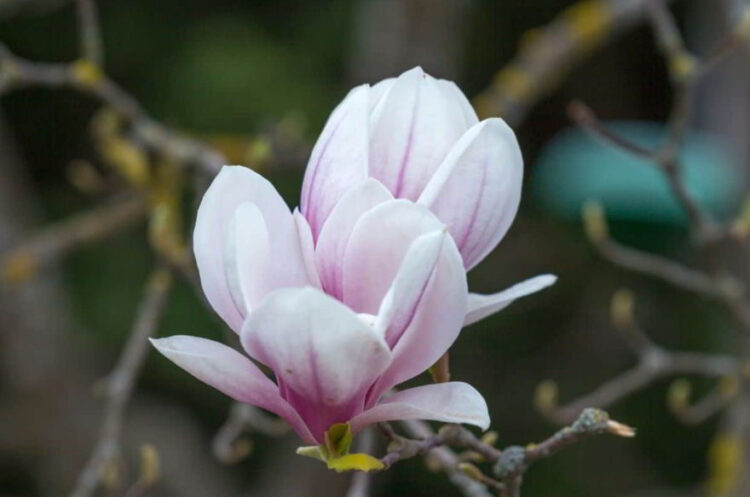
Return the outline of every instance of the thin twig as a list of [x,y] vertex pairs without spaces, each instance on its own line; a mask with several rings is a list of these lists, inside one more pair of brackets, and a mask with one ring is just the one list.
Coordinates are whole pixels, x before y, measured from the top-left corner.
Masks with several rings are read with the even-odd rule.
[[[412,438],[405,438],[396,434],[389,425],[382,425],[381,429],[391,441],[388,452],[381,460],[387,466],[404,459],[426,454],[436,459],[439,466],[463,494],[469,496],[490,495],[489,489],[500,492],[503,497],[517,497],[520,493],[520,487],[524,474],[532,464],[541,459],[549,457],[571,444],[593,435],[608,434],[627,437],[634,436],[634,429],[612,420],[606,412],[596,409],[583,409],[573,424],[559,431],[545,441],[524,447],[513,446],[500,450],[476,437],[468,430],[458,425],[445,425],[435,434],[426,423],[419,421],[403,421],[403,426]],[[468,448],[480,454],[492,467],[493,478],[485,475],[477,468],[472,465],[460,462],[456,454],[447,447]]]
[[[618,292],[613,299],[612,313],[613,322],[638,358],[636,366],[603,383],[593,391],[561,406],[557,404],[557,387],[548,383],[542,384],[537,393],[537,407],[544,416],[558,424],[570,423],[582,409],[592,405],[608,408],[618,401],[638,391],[659,379],[672,376],[693,375],[715,378],[737,377],[741,369],[741,363],[736,358],[726,355],[668,351],[653,343],[639,327],[633,315],[634,307],[633,302],[623,305],[623,292]],[[550,393],[549,388],[555,389]]]
[[245,431],[249,430],[270,436],[280,436],[288,432],[289,428],[287,424],[280,419],[269,416],[256,407],[240,403],[234,403],[230,411],[230,415],[216,434],[212,444],[214,455],[222,462],[228,464],[236,463],[248,455],[252,449],[252,445],[250,441],[241,437]]
[[59,259],[71,251],[77,249],[86,244],[100,240],[123,230],[145,216],[147,204],[142,196],[131,195],[71,217],[41,229],[19,245],[0,255],[0,266],[2,270],[2,278],[11,282],[19,282],[33,275],[38,268],[52,261]]
[[30,86],[37,86],[53,88],[71,88],[93,97],[107,105],[132,124],[135,136],[147,146],[158,151],[179,164],[189,164],[198,166],[204,173],[213,176],[218,172],[225,162],[221,154],[198,141],[170,129],[151,118],[134,98],[106,76],[97,66],[87,65],[87,61],[79,61],[71,64],[61,63],[42,63],[29,61],[16,56],[0,43],[0,95],[15,89]]
[[572,5],[547,25],[525,35],[516,56],[497,73],[489,87],[473,100],[478,112],[482,116],[500,115],[512,124],[520,122],[534,104],[555,88],[557,83],[564,78],[579,60],[627,30],[643,21],[647,4],[652,0],[583,0]]
[[[352,476],[349,487],[344,497],[369,497],[373,472],[368,472],[358,471]],[[372,427],[363,431],[358,437],[358,441],[357,452],[372,454],[375,448],[375,433]]]
[[172,280],[171,272],[159,266],[150,276],[136,314],[136,318],[128,340],[112,373],[104,380],[103,391],[106,401],[105,412],[98,439],[89,459],[80,473],[70,497],[89,497],[93,495],[100,483],[102,473],[108,465],[112,463],[119,453],[120,441],[124,413],[133,391],[135,383],[142,367],[148,348],[148,338],[153,335],[164,310]]
[[104,62],[103,53],[103,47],[97,9],[95,0],[76,0],[76,9],[78,21],[79,41],[80,46],[79,51],[82,57],[98,66],[102,67]]

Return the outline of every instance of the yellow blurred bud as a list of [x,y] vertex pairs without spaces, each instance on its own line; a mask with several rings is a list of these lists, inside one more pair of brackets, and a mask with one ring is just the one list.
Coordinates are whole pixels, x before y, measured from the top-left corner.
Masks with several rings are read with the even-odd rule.
[[34,275],[38,267],[38,259],[33,253],[25,251],[18,251],[7,256],[2,263],[2,267],[3,279],[8,282],[14,284],[20,283],[28,279]]
[[633,292],[628,289],[618,289],[612,297],[610,305],[610,317],[615,327],[620,330],[625,330],[633,326],[634,320],[634,314],[635,300]]
[[79,59],[71,64],[71,73],[75,82],[82,86],[92,88],[98,86],[104,78],[104,75],[100,67],[92,62],[85,59]]
[[683,411],[688,407],[692,391],[692,387],[688,380],[684,379],[678,379],[671,384],[667,393],[667,404],[670,410],[675,413]]
[[140,463],[141,479],[145,485],[149,487],[153,486],[158,481],[160,473],[160,458],[157,450],[155,446],[150,444],[143,444],[140,449]]
[[539,411],[544,412],[552,410],[558,405],[558,385],[552,380],[545,380],[536,387],[534,398],[534,404]]
[[724,496],[731,495],[737,489],[743,467],[743,454],[742,443],[735,434],[725,433],[718,433],[710,445],[708,457],[709,475],[707,484],[710,495],[715,496]]
[[589,240],[593,243],[597,244],[605,241],[608,237],[608,228],[603,207],[598,201],[590,200],[583,205],[582,212],[582,217],[586,234]]
[[458,469],[460,470],[469,477],[473,480],[478,481],[482,481],[484,478],[484,476],[477,466],[467,462],[463,462],[458,464]]

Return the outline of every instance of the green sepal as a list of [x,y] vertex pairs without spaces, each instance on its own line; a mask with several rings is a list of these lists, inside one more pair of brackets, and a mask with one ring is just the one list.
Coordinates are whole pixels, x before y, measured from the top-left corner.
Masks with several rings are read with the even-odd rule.
[[338,457],[348,454],[352,441],[351,426],[347,423],[337,423],[332,425],[325,434],[324,439],[326,448],[330,457]]
[[384,469],[383,463],[378,459],[366,453],[353,453],[334,458],[332,458],[326,461],[328,468],[337,471],[335,472],[356,471],[363,471],[367,472],[375,470],[380,470]]
[[352,442],[351,426],[347,423],[338,423],[331,426],[324,436],[324,444],[316,446],[307,446],[299,447],[296,452],[299,455],[316,459],[326,463],[327,467],[337,472],[354,471],[371,471],[384,469],[383,463],[378,459],[366,453],[356,453],[350,454],[349,450]]

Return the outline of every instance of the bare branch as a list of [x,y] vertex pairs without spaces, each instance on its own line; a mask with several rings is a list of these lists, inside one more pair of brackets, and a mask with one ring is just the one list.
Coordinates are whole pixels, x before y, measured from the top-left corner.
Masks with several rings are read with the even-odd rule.
[[146,200],[141,196],[132,195],[83,213],[78,214],[56,224],[43,228],[16,247],[0,255],[0,266],[2,270],[2,278],[11,282],[19,282],[31,276],[40,267],[61,257],[85,244],[100,240],[117,232],[143,218],[146,212]]
[[738,377],[742,367],[741,362],[733,357],[725,355],[667,351],[653,343],[638,326],[633,316],[633,304],[623,304],[624,296],[621,290],[613,298],[612,313],[613,321],[625,338],[626,342],[639,358],[636,366],[605,382],[593,391],[562,406],[557,405],[558,394],[556,384],[549,382],[541,383],[537,390],[536,401],[537,408],[544,416],[558,424],[570,423],[587,406],[595,405],[606,408],[659,379],[672,376],[695,375],[713,378]]
[[283,420],[269,416],[256,407],[240,403],[233,403],[229,417],[216,434],[212,443],[214,455],[222,462],[229,464],[238,462],[247,456],[253,448],[250,440],[240,438],[248,430],[270,436],[280,436],[288,432],[289,427]]
[[76,0],[76,8],[79,30],[79,34],[80,56],[100,67],[104,64],[102,41],[97,9],[95,0]]
[[[352,476],[350,484],[345,497],[369,497],[372,477],[373,473],[369,472],[358,471]],[[363,431],[358,438],[358,443],[357,452],[372,454],[375,448],[375,433],[372,427]]]
[[0,44],[0,95],[17,88],[32,86],[39,86],[53,88],[71,88],[93,97],[110,107],[132,124],[134,133],[144,144],[180,164],[189,164],[197,166],[205,173],[213,177],[225,163],[224,158],[217,152],[198,141],[183,135],[162,125],[149,116],[135,99],[102,73],[100,68],[84,60],[70,64],[60,63],[38,63],[16,57],[4,45]]
[[512,124],[521,121],[533,104],[550,92],[578,61],[594,50],[642,21],[645,16],[646,6],[651,0],[603,0],[592,2],[579,2],[564,11],[549,24],[526,35],[515,58],[496,74],[491,85],[473,100],[478,112],[481,116],[500,115]]
[[141,369],[148,349],[148,340],[154,333],[164,309],[172,280],[172,274],[167,270],[159,266],[150,276],[136,314],[136,318],[129,338],[115,368],[103,382],[103,392],[106,399],[105,413],[97,442],[88,461],[79,475],[74,490],[70,493],[70,497],[91,497],[99,486],[102,472],[118,456],[124,413],[133,391],[136,380]]

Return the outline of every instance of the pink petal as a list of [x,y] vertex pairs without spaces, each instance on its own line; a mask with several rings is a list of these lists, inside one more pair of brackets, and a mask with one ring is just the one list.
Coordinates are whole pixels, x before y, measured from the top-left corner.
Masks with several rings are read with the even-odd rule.
[[[430,234],[415,242],[406,257],[378,314],[376,329],[382,329],[387,322],[386,335],[388,342],[392,343],[393,357],[390,365],[368,395],[368,406],[372,405],[382,393],[394,386],[423,372],[433,365],[448,349],[460,333],[467,304],[467,282],[462,260],[451,237],[443,233],[439,239]],[[426,271],[432,261],[432,250],[439,245],[439,257],[432,267],[431,274]],[[423,286],[426,274],[430,275]]]
[[234,302],[243,315],[258,304],[263,297],[270,291],[269,284],[269,266],[270,246],[268,230],[261,211],[254,203],[246,202],[239,205],[235,211],[232,221],[228,229],[228,235],[225,247],[225,271],[227,283]]
[[474,293],[470,293],[468,299],[467,313],[464,322],[464,327],[476,322],[503,309],[509,305],[515,300],[539,291],[555,283],[558,277],[548,274],[537,276],[516,284],[500,292],[488,295],[482,295]]
[[364,213],[371,208],[392,198],[390,192],[376,180],[369,178],[362,183],[345,194],[334,208],[321,229],[315,253],[315,257],[322,281],[323,287],[328,294],[338,298],[342,297],[342,273],[341,269],[346,247],[355,224]]
[[321,288],[321,283],[315,263],[315,248],[311,229],[305,217],[301,214],[299,210],[295,208],[293,215],[298,231],[298,235],[300,243],[300,248],[305,269],[309,283],[316,288]]
[[[235,332],[241,329],[244,316],[243,310],[237,307],[228,284],[226,268],[231,266],[225,260],[230,224],[238,207],[247,201],[255,204],[262,214],[265,224],[273,228],[268,231],[270,250],[278,260],[284,260],[269,276],[269,286],[305,285],[308,280],[301,255],[296,225],[287,206],[271,184],[257,173],[240,166],[225,166],[213,181],[203,198],[199,207],[193,237],[194,251],[204,293],[215,310]],[[243,256],[253,257],[252,253]]]
[[496,246],[508,230],[516,214],[520,200],[523,172],[523,161],[518,143],[512,130],[499,117],[483,121],[469,129],[452,148],[420,196],[418,202],[429,207],[448,226],[463,256],[467,270],[472,268]]
[[479,122],[476,112],[467,98],[454,82],[446,80],[437,80],[438,85],[445,96],[446,100],[450,100],[455,107],[455,114],[462,115],[464,119],[465,129],[468,129]]
[[449,236],[445,230],[439,230],[420,236],[411,244],[392,285],[384,298],[374,325],[376,329],[382,330],[389,346],[393,348],[411,322],[417,309],[428,290],[430,281],[437,266],[445,241]]
[[428,209],[405,200],[391,200],[376,205],[361,216],[354,226],[342,262],[342,301],[357,312],[363,313],[376,314],[383,298],[391,285],[402,261],[413,241],[423,234],[442,229],[443,225]]
[[464,106],[465,96],[460,101],[451,91],[446,91],[445,84],[424,73],[419,66],[402,74],[389,87],[373,110],[371,120],[369,166],[370,176],[379,180],[398,198],[416,199],[452,146],[468,128]]
[[288,422],[306,443],[317,443],[296,411],[282,398],[276,385],[260,371],[260,369],[247,358],[233,349],[215,341],[189,336],[173,336],[167,338],[150,340],[159,352],[198,379],[217,389],[237,401],[257,406],[277,414]]
[[490,424],[490,418],[486,402],[478,391],[468,384],[460,382],[443,383],[427,385],[408,389],[394,394],[382,400],[378,404],[352,419],[350,423],[353,431],[356,432],[369,425],[379,422],[412,419],[420,419],[431,420],[449,423],[463,423],[475,425],[486,431]]
[[273,369],[284,394],[301,414],[317,439],[332,423],[345,421],[363,408],[365,392],[390,362],[391,352],[382,337],[343,304],[315,289],[283,289],[270,294],[248,318],[241,334],[242,344],[250,355]]
[[302,187],[301,204],[301,211],[308,220],[315,239],[329,214],[337,202],[349,189],[358,184],[367,177],[368,163],[369,96],[370,90],[366,84],[353,89],[332,113],[316,143],[307,166]]

